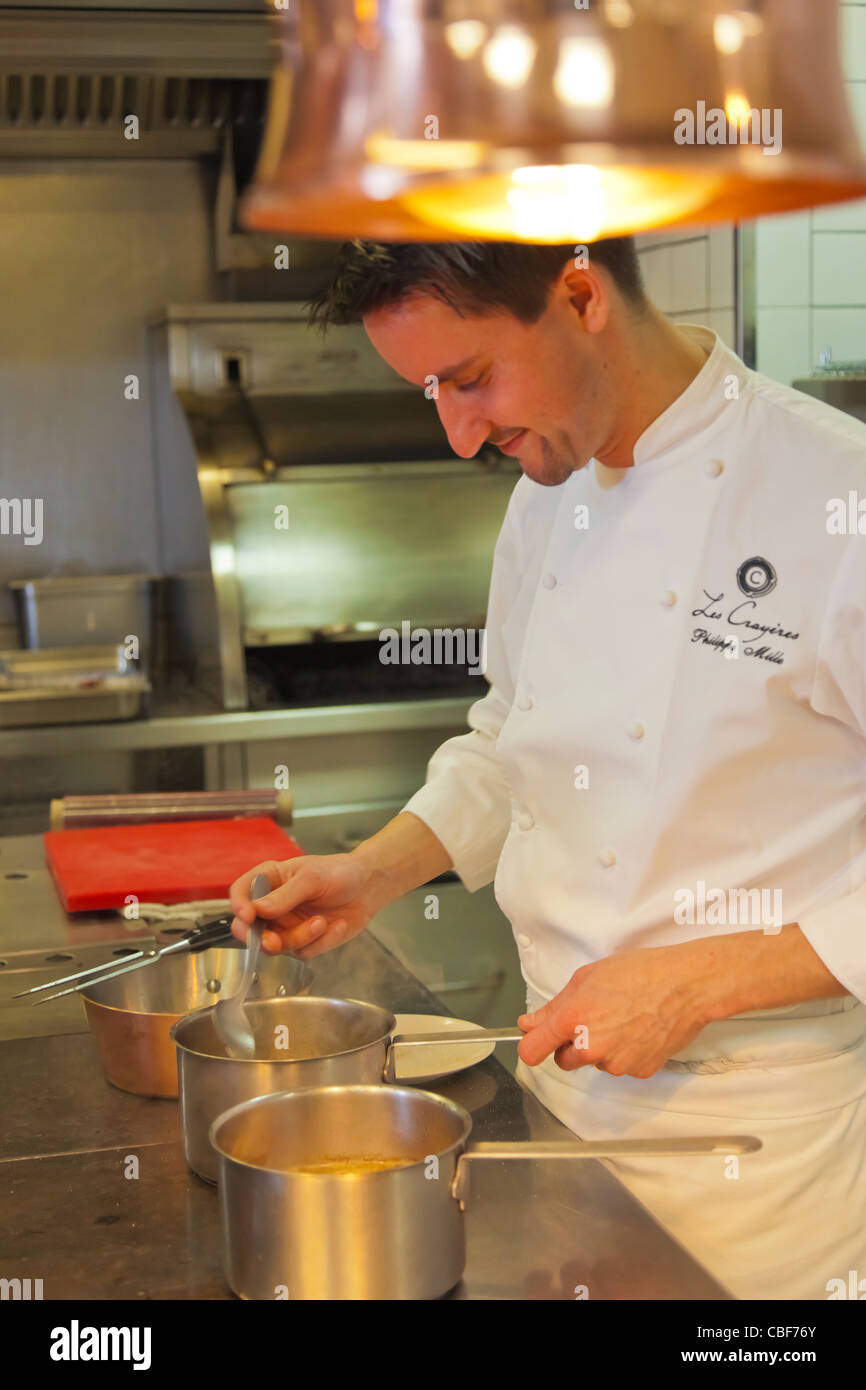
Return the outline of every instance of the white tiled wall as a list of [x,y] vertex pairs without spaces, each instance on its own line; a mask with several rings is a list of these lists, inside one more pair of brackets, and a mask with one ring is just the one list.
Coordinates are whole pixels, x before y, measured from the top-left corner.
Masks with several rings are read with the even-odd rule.
[[[836,361],[866,360],[866,200],[806,212],[762,219],[756,223],[757,365],[761,371],[785,383],[809,374],[818,363],[820,353],[829,347]],[[862,143],[866,146],[866,0],[842,5],[842,50],[849,99]]]
[[[852,203],[758,220],[756,227],[757,369],[785,383],[810,373],[827,346],[837,361],[866,360],[866,199]],[[643,235],[636,239],[649,297],[676,322],[700,322],[713,328],[730,347],[735,347],[734,236],[732,229],[725,227]],[[842,6],[842,48],[849,99],[861,140],[866,149],[866,0],[852,0]]]
[[699,227],[676,232],[671,230],[637,237],[638,251],[649,299],[675,322],[701,323],[711,328],[731,347],[735,347],[734,233],[730,227],[703,229]]

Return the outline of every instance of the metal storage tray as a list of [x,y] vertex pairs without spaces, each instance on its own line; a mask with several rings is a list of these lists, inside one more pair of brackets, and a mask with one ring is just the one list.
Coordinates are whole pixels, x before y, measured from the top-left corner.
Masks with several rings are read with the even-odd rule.
[[28,649],[67,649],[75,645],[91,649],[96,645],[114,644],[123,641],[127,634],[136,633],[141,641],[142,671],[150,664],[152,642],[154,589],[157,576],[142,574],[113,575],[91,574],[80,576],[57,576],[9,581],[8,585],[16,605],[22,646]]
[[38,725],[101,722],[132,719],[139,715],[151,688],[150,683],[125,656],[121,647],[101,646],[0,652],[0,728],[30,727]]

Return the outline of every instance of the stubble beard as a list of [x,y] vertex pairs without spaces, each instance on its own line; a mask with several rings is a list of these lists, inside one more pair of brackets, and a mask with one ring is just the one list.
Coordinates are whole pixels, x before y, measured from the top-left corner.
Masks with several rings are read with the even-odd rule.
[[548,441],[539,435],[542,464],[537,473],[526,473],[530,478],[541,486],[550,487],[560,486],[570,478],[573,473],[585,465],[572,458],[567,458],[552,447]]

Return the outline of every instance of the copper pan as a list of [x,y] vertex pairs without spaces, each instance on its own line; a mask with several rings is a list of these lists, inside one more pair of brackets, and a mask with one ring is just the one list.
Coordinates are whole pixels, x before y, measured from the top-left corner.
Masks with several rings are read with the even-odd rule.
[[[169,1031],[180,1018],[213,1004],[234,992],[242,975],[246,953],[239,944],[165,957],[143,969],[90,985],[80,992],[108,1082],[123,1090],[150,1097],[178,1098],[177,1052]],[[261,960],[249,997],[258,1000],[309,993],[312,980],[310,966],[292,956],[281,953]]]

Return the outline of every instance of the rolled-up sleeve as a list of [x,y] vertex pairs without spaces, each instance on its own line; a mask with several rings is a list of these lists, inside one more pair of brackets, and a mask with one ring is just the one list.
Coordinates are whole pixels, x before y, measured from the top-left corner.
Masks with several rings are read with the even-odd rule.
[[815,908],[798,915],[799,927],[828,969],[851,994],[866,1004],[866,539],[856,535],[849,540],[847,552],[839,568],[822,624],[812,705],[820,713],[839,720],[861,736],[863,789],[863,812],[859,823],[852,823],[850,839],[851,857],[843,873],[838,874]]
[[512,817],[512,797],[496,752],[497,738],[512,706],[514,690],[502,629],[520,585],[520,541],[512,498],[498,539],[494,555],[486,627],[486,667],[487,693],[472,705],[468,714],[469,732],[445,741],[428,763],[426,784],[403,807],[426,823],[450,855],[454,868],[471,893],[493,880]]

